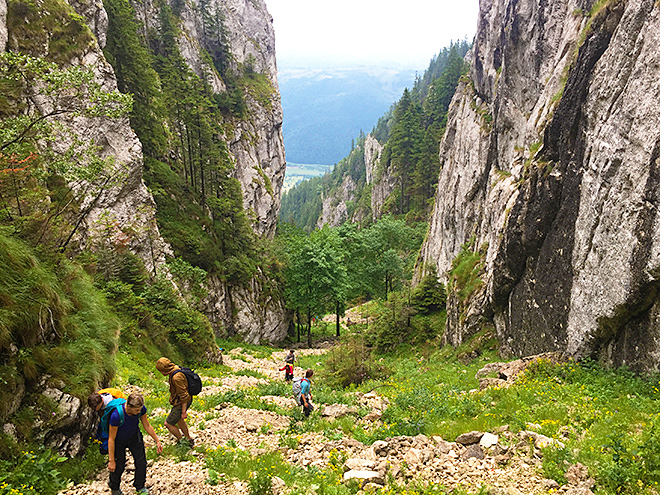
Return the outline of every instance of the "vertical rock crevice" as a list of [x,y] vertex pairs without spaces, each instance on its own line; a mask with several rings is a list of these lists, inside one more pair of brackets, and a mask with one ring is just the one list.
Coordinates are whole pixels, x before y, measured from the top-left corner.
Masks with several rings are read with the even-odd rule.
[[[475,235],[475,249],[488,245],[483,275],[487,289],[479,308],[483,317],[492,317],[505,354],[519,355],[558,350],[575,357],[597,355],[610,363],[655,370],[660,363],[660,306],[657,280],[660,273],[660,223],[657,161],[660,126],[658,78],[660,74],[660,6],[652,0],[613,0],[597,3],[592,0],[526,1],[493,0],[481,2],[480,19],[472,56],[471,76],[474,90],[459,88],[450,108],[447,130],[440,149],[441,168],[435,206],[419,266],[436,265],[441,275],[448,272],[462,245]],[[467,334],[464,320],[456,319],[456,328],[448,324],[446,342],[459,343]],[[488,128],[483,127],[484,115],[492,116]]]

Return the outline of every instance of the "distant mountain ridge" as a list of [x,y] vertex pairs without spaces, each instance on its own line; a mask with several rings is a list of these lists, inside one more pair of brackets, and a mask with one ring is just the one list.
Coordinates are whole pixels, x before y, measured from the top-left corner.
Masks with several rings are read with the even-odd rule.
[[397,101],[405,88],[413,85],[417,74],[415,70],[366,66],[362,67],[334,68],[327,69],[296,67],[282,67],[277,71],[284,115],[283,130],[287,161],[296,163],[334,165],[351,151],[351,141],[363,130],[370,130],[382,115]]
[[[439,163],[438,150],[446,122],[447,110],[459,80],[467,71],[467,64],[464,59],[471,45],[466,41],[458,41],[440,51],[421,75],[415,77],[412,89],[404,88],[401,95],[376,122],[368,135],[361,129],[346,140],[350,146],[348,155],[337,163],[329,174],[303,181],[285,192],[282,198],[280,219],[310,231],[324,225],[337,226],[347,221],[361,224],[376,221],[385,214],[405,215],[410,221],[423,221],[428,215],[437,180]],[[287,147],[287,159],[291,161],[291,155]],[[287,137],[285,132],[284,141],[286,146]]]

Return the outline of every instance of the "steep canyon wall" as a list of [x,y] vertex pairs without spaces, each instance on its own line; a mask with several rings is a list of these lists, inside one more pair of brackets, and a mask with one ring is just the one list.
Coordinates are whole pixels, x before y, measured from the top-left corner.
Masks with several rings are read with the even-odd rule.
[[[223,20],[224,35],[230,61],[236,68],[248,66],[256,73],[266,75],[271,91],[268,98],[245,94],[248,118],[234,121],[224,127],[230,131],[224,136],[234,165],[233,174],[241,184],[243,203],[257,235],[273,237],[276,225],[285,166],[281,127],[282,115],[277,82],[272,20],[262,0],[219,0],[207,3]],[[129,118],[112,119],[104,117],[78,115],[60,117],[58,123],[73,131],[51,145],[65,151],[74,138],[97,145],[99,157],[112,159],[113,181],[80,206],[81,222],[71,243],[78,250],[100,243],[128,242],[128,248],[142,258],[149,272],[166,272],[165,259],[174,253],[161,235],[156,222],[157,206],[143,179],[142,144],[131,127]],[[249,342],[279,341],[286,335],[289,318],[281,300],[264,288],[264,277],[255,277],[248,286],[229,287],[225,281],[209,276],[207,283],[208,295],[202,308],[218,331],[222,330],[241,335]],[[78,398],[63,392],[64,384],[50,383],[47,377],[41,377],[32,393],[40,392],[56,405],[61,414],[52,418],[46,427],[38,424],[39,440],[63,453],[74,455],[83,449],[94,421],[91,410]],[[64,66],[83,66],[91,69],[95,81],[106,92],[117,90],[117,77],[103,53],[108,27],[108,16],[100,1],[90,2],[72,0],[68,3],[84,20],[94,36],[71,59],[64,62]],[[206,79],[216,93],[226,90],[223,82],[211,68],[204,54],[205,39],[199,15],[189,3],[182,8],[178,43],[182,54],[192,70]],[[17,50],[23,42],[8,23],[20,2],[0,1],[0,50]],[[155,26],[156,13],[151,2],[141,2],[137,10],[146,29]],[[11,416],[20,407],[27,391],[21,383],[4,411],[5,416]],[[45,40],[41,45],[47,57],[50,33],[38,33]],[[3,427],[6,434],[14,437],[16,430],[12,424]],[[77,17],[62,0],[63,12]],[[42,101],[30,102],[38,108]]]
[[660,368],[660,328],[658,294],[660,231],[658,227],[660,115],[660,54],[657,49],[660,32],[660,8],[653,0],[616,0],[596,3],[588,0],[481,0],[478,30],[473,49],[469,82],[462,83],[452,101],[447,130],[440,149],[441,170],[429,236],[422,249],[420,273],[433,264],[446,275],[463,246],[469,243],[483,252],[482,285],[467,302],[450,298],[447,340],[455,345],[482,329],[485,321],[493,323],[505,354],[521,355],[556,349],[574,357],[594,356],[616,365],[625,364],[639,370]]
[[[209,15],[219,23],[229,70],[249,71],[266,77],[269,92],[265,95],[245,91],[246,117],[241,119],[228,116],[224,123],[225,135],[219,137],[225,141],[233,164],[233,175],[240,182],[244,207],[257,235],[273,237],[277,223],[285,165],[282,131],[282,112],[278,87],[275,54],[275,40],[271,17],[263,0],[215,0],[204,3],[207,16],[202,16],[196,3],[181,2],[177,42],[181,54],[191,70],[207,81],[216,94],[228,90],[210,60],[207,49],[214,41],[207,38]],[[102,157],[112,157],[119,180],[81,208],[89,210],[78,228],[75,243],[82,248],[98,242],[112,242],[113,238],[130,239],[129,248],[143,259],[150,272],[163,271],[165,258],[173,252],[162,237],[156,223],[156,205],[143,180],[142,145],[130,126],[129,118],[78,117],[60,121],[85,142],[95,142]],[[209,279],[208,295],[203,309],[219,331],[230,329],[234,333],[245,335],[251,342],[281,340],[286,333],[289,317],[280,300],[265,297],[261,292],[262,283],[256,280],[248,287],[230,287]],[[83,2],[71,0],[70,4],[84,19],[94,36],[94,41],[67,63],[91,68],[102,88],[107,91],[117,90],[117,81],[112,67],[106,60],[102,50],[106,42],[109,19],[101,1]],[[134,8],[144,36],[159,26],[159,3],[147,1],[135,3]],[[8,27],[6,16],[8,8],[7,0],[0,0],[0,48],[14,50],[21,43]],[[267,314],[263,318],[239,316],[263,305]],[[65,149],[69,142],[54,143]],[[231,291],[236,297],[228,298]]]

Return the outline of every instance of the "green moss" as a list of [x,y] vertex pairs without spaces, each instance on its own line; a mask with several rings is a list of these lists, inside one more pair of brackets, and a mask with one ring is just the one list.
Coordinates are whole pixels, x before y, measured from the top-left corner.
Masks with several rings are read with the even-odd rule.
[[474,251],[474,236],[469,242],[463,245],[460,252],[452,263],[452,267],[449,273],[449,284],[448,289],[455,293],[462,303],[466,303],[475,292],[483,286],[483,282],[479,276],[483,268],[487,245],[482,246],[479,250]]
[[95,39],[83,17],[76,13],[70,5],[62,0],[44,0],[40,2],[21,0],[9,0],[8,5],[7,24],[9,35],[9,47],[13,50],[29,54],[33,56],[41,56],[57,63],[65,63],[87,51],[93,44]]
[[271,111],[273,107],[273,100],[277,93],[270,80],[267,75],[249,71],[237,81],[238,86],[242,88],[244,92],[248,94],[253,98],[267,111]]

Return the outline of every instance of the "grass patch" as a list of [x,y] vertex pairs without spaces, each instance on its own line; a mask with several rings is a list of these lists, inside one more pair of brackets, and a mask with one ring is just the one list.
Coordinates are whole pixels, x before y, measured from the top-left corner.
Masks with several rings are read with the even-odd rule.
[[486,244],[479,249],[475,251],[475,238],[473,237],[470,241],[462,246],[460,252],[452,263],[452,267],[449,273],[449,290],[455,293],[461,302],[465,303],[478,290],[483,286],[483,282],[479,276],[483,267],[487,246]]
[[19,51],[36,57],[42,56],[51,61],[61,64],[69,63],[71,59],[86,52],[94,44],[94,37],[82,16],[78,15],[70,5],[62,0],[43,0],[43,2],[34,2],[22,0],[10,0],[7,6],[7,25],[11,39],[16,41],[17,46],[11,46],[12,50]]
[[356,486],[349,486],[341,484],[344,458],[337,450],[331,452],[329,464],[326,469],[312,468],[305,469],[286,463],[279,452],[273,452],[258,456],[252,456],[246,451],[231,447],[219,447],[215,450],[207,451],[206,464],[209,474],[208,484],[216,485],[224,476],[249,482],[250,494],[271,493],[271,479],[276,476],[283,480],[290,489],[289,493],[299,495],[307,494],[311,488],[318,494],[334,494],[339,495],[356,493]]

